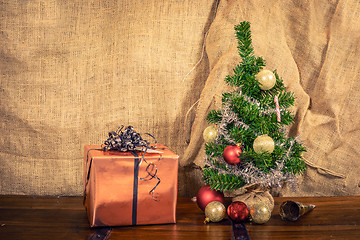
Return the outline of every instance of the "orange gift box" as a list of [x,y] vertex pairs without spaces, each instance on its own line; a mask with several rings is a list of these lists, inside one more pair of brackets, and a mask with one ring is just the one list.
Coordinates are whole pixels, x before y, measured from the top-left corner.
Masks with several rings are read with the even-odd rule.
[[157,153],[147,152],[142,160],[143,151],[131,151],[123,152],[114,150],[106,151],[101,150],[101,145],[86,145],[84,157],[84,204],[91,227],[106,226],[140,225],[174,223],[176,222],[177,188],[178,170],[178,156],[164,145],[156,144],[156,150],[162,153]]

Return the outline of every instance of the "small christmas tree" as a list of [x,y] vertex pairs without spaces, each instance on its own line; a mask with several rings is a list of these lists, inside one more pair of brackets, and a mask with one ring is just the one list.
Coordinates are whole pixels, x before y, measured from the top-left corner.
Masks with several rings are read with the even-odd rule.
[[206,128],[204,132],[206,158],[203,170],[203,179],[213,189],[222,191],[227,190],[235,190],[247,184],[256,184],[266,188],[282,186],[284,182],[294,182],[297,174],[301,174],[306,167],[301,155],[307,149],[294,137],[288,137],[286,126],[293,123],[294,115],[287,109],[294,105],[294,93],[286,91],[282,80],[275,71],[264,70],[265,62],[263,58],[254,56],[249,22],[243,22],[235,26],[239,54],[242,59],[241,63],[235,67],[233,75],[225,77],[226,83],[235,88],[233,91],[224,93],[222,97],[222,108],[218,110],[213,110],[208,113],[207,122],[212,125]]

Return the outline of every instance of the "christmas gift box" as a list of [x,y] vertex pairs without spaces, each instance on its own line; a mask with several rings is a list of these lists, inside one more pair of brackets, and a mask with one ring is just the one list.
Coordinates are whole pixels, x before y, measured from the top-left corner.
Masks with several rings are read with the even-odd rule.
[[178,168],[178,156],[164,145],[160,144],[149,145],[149,149],[120,151],[116,150],[109,150],[99,145],[86,145],[84,157],[84,204],[91,227],[106,226],[140,225],[174,223],[176,222],[177,188]]

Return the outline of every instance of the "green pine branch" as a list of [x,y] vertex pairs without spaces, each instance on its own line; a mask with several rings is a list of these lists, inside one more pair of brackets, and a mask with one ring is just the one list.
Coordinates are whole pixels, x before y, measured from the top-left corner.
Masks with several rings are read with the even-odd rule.
[[222,115],[220,110],[211,110],[208,114],[206,120],[211,124],[215,124],[220,122],[222,118]]
[[217,157],[222,156],[224,150],[226,146],[227,145],[219,144],[215,144],[214,142],[210,142],[205,144],[205,151],[206,155],[210,156],[211,157]]
[[245,21],[234,27],[236,31],[236,36],[238,40],[238,46],[239,54],[243,59],[246,62],[247,59],[253,58],[254,51],[253,50],[251,35],[250,27],[250,23]]
[[[274,155],[275,149],[273,153],[256,153],[252,148],[248,147],[240,156],[240,159],[244,162],[249,162],[253,163],[256,167],[263,171],[267,173],[276,166]],[[277,147],[278,146],[274,147],[277,148]]]
[[[286,161],[285,163],[286,171],[295,174],[299,174],[303,173],[306,169],[306,165],[302,158],[302,153],[305,152],[306,152],[306,148],[296,141],[295,141],[292,147],[292,151],[290,152],[289,161]],[[287,140],[287,145],[289,145],[289,142],[293,140],[294,138],[292,137],[288,139]]]
[[234,175],[226,174],[219,174],[217,170],[210,168],[205,166],[203,170],[203,179],[206,184],[210,185],[211,188],[215,190],[224,191],[229,191],[237,189],[245,185],[245,182],[239,177]]

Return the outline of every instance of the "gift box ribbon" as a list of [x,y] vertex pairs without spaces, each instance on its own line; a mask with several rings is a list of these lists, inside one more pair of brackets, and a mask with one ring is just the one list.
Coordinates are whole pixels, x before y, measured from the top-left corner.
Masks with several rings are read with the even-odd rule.
[[137,221],[137,205],[138,187],[138,179],[140,163],[139,160],[138,155],[135,151],[131,151],[134,156],[134,174],[133,193],[133,199],[132,218],[132,225],[136,225]]

